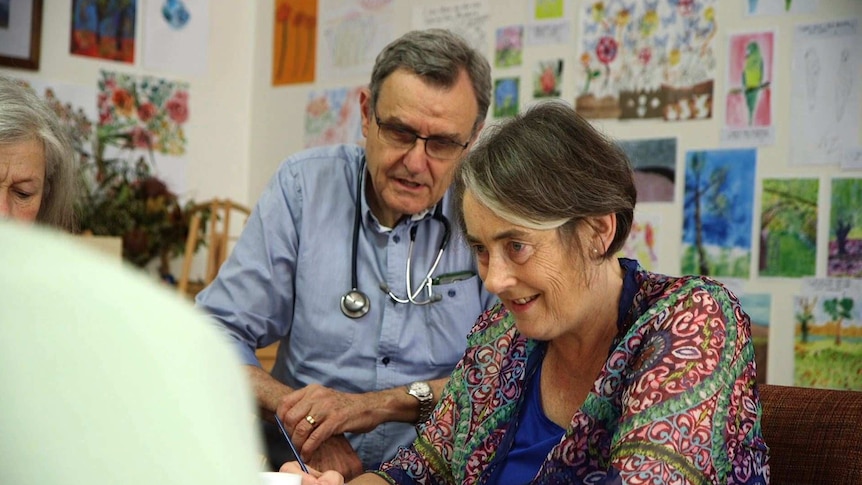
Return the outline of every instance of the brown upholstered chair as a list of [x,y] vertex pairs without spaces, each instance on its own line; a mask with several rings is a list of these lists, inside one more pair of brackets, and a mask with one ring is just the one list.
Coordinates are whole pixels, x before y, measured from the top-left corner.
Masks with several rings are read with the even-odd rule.
[[762,431],[765,440],[770,449],[771,484],[778,485],[793,484],[862,484],[862,392],[819,389],[774,385],[759,385],[760,393],[763,408]]

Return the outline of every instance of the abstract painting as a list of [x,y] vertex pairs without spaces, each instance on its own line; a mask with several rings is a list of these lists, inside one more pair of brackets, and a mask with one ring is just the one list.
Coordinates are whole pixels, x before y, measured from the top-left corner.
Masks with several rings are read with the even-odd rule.
[[832,180],[831,193],[831,202],[827,275],[833,277],[849,277],[858,278],[862,277],[862,178],[837,178]]
[[634,169],[634,176],[637,193],[637,202],[674,202],[675,180],[677,153],[677,138],[657,138],[656,139],[626,140],[616,142],[630,159]]
[[134,62],[137,7],[137,0],[108,0],[104,1],[88,0],[72,0],[70,54],[106,59],[130,63]]

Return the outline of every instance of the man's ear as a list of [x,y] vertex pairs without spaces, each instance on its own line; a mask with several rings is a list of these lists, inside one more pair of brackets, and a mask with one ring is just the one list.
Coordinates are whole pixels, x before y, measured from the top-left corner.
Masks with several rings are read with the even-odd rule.
[[473,145],[478,138],[485,124],[485,123],[484,119],[482,122],[477,125],[471,138],[469,142],[471,146],[472,145]]
[[371,120],[371,116],[373,116],[373,110],[371,104],[371,95],[368,87],[363,87],[359,93],[359,97],[360,111],[362,119],[362,133],[365,138],[368,138]]

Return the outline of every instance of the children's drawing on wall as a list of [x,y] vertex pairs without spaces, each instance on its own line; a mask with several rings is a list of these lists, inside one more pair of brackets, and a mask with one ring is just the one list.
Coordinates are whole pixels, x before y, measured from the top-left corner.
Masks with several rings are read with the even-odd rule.
[[176,193],[183,193],[187,189],[185,152],[187,143],[185,128],[190,116],[189,107],[189,83],[171,81],[150,76],[138,76],[122,73],[102,71],[98,82],[97,105],[99,120],[99,130],[107,143],[119,147],[132,147],[148,160],[152,158],[154,172],[164,179],[170,189]]
[[563,59],[554,59],[556,60],[539,61],[536,65],[532,78],[533,86],[533,98],[548,98],[552,97],[557,98],[561,95],[561,87],[563,68]]
[[683,252],[681,256],[681,269],[684,274],[697,274],[719,277],[748,278],[750,271],[754,177],[756,162],[756,150],[752,149],[714,150],[691,151],[686,154],[684,199]]
[[667,120],[681,120],[711,118],[713,90],[716,61],[713,46],[717,30],[715,10],[717,2],[713,0],[655,0],[651,1],[621,0],[615,2],[585,1],[581,14],[580,62],[576,111],[589,118],[663,118]]
[[773,59],[775,34],[772,30],[765,32],[737,34],[729,36],[727,79],[728,90],[726,96],[725,125],[720,133],[723,145],[748,146],[762,146],[774,143],[774,127],[772,119],[771,85],[773,80]]
[[[321,0],[318,12],[318,41],[316,54],[317,68],[316,78],[331,81],[360,77],[369,78],[376,55],[395,37],[393,21],[395,14],[392,0],[363,1],[359,0]],[[287,54],[293,52],[288,45]]]
[[795,338],[795,356],[794,385],[808,387],[862,390],[862,307],[862,281],[849,279],[812,279],[804,280],[801,295],[794,298]]
[[514,77],[512,78],[502,78],[494,80],[494,95],[493,118],[511,117],[518,113],[520,104],[519,93],[519,78]]
[[620,252],[619,256],[637,260],[647,270],[653,271],[657,270],[658,258],[656,251],[656,241],[661,223],[661,214],[636,211],[628,239]]
[[496,37],[494,63],[495,67],[500,68],[519,66],[522,64],[523,54],[523,39],[524,29],[523,25],[513,25],[496,29]]
[[532,11],[536,20],[558,19],[563,17],[564,14],[565,0],[533,0],[533,6]]
[[677,152],[677,138],[657,138],[655,139],[631,140],[624,140],[616,142],[631,160],[634,170],[634,178],[637,191],[637,202],[673,202],[675,190],[675,179]]
[[755,359],[757,374],[757,384],[766,384],[768,371],[767,365],[769,348],[769,328],[771,316],[771,294],[759,294],[739,293],[740,303],[743,309],[749,316],[751,320],[751,335],[755,350]]
[[70,54],[99,58],[130,63],[134,63],[135,41],[135,33],[137,6],[137,0],[108,0],[104,1],[84,0],[72,0]]
[[746,0],[746,15],[766,15],[789,14],[807,14],[816,12],[818,7],[819,0]]
[[848,19],[822,23],[797,26],[794,32],[792,54],[790,137],[790,164],[837,164],[842,162],[848,153],[859,148],[860,119],[862,115],[862,80],[858,75],[862,61],[862,34],[859,27],[859,19]]
[[439,28],[448,29],[463,37],[472,47],[487,55],[490,17],[489,0],[462,0],[464,1],[413,7],[413,18],[412,27],[416,29]]
[[364,146],[365,142],[362,132],[362,120],[360,111],[359,98],[362,87],[330,89],[310,92],[305,112],[305,126],[304,147],[310,147],[345,143],[351,143]]
[[186,74],[201,75],[206,73],[207,67],[209,32],[209,2],[205,0],[165,0],[155,1],[143,2],[143,63],[146,68]]
[[5,29],[9,27],[10,9],[10,0],[0,0],[0,28]]
[[272,85],[281,85],[314,82],[315,74],[317,51],[317,32],[318,4],[317,0],[276,0],[274,7]]
[[837,178],[832,180],[831,191],[831,204],[829,234],[829,244],[827,268],[827,275],[833,277],[845,277],[862,278],[862,178]]
[[815,178],[801,179],[771,179],[763,179],[762,186],[760,232],[760,242],[758,267],[760,276],[773,277],[793,277],[814,276],[816,271],[817,225],[819,180]]

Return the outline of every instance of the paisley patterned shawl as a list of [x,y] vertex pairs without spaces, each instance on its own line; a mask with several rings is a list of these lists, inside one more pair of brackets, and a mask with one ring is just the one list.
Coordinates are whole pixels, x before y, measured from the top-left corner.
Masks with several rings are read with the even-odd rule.
[[[575,413],[563,439],[549,453],[532,484],[569,483],[719,483],[742,484],[769,483],[768,451],[760,430],[761,407],[755,381],[755,368],[749,318],[741,309],[738,299],[718,282],[700,276],[670,277],[636,268],[638,291],[602,370],[582,407]],[[480,316],[468,339],[468,348],[454,372],[433,415],[412,447],[401,449],[394,459],[382,465],[379,474],[393,483],[448,484],[485,483],[497,457],[508,452],[506,434],[515,420],[526,387],[527,361],[544,344],[520,336],[509,313],[499,305]]]

